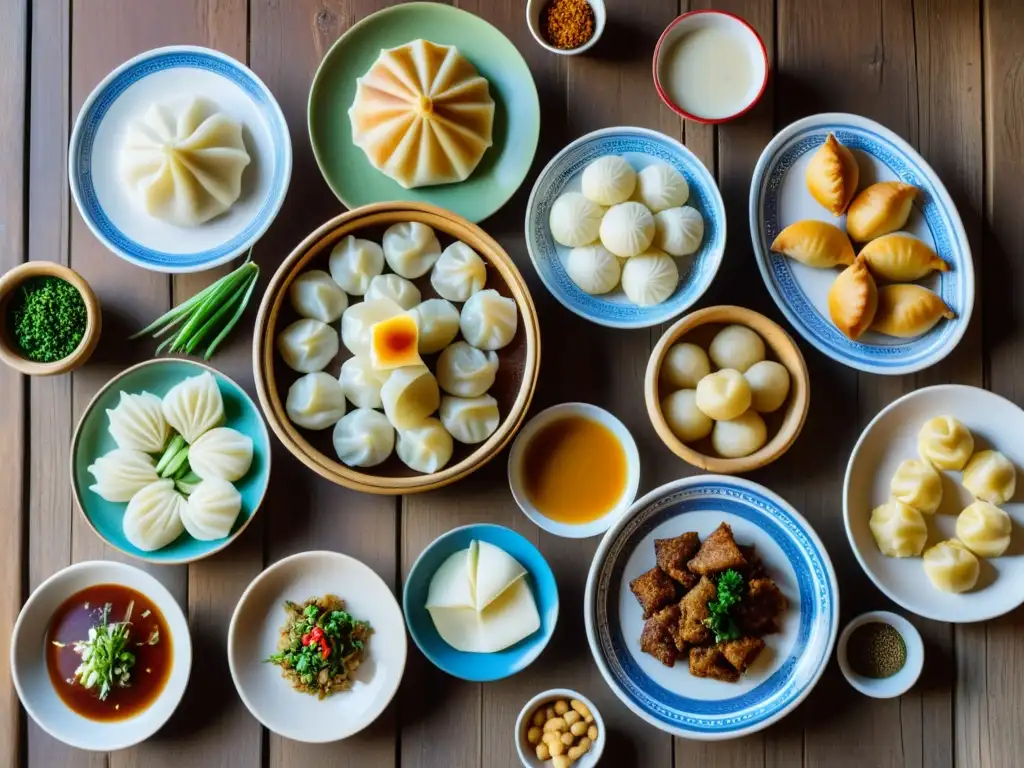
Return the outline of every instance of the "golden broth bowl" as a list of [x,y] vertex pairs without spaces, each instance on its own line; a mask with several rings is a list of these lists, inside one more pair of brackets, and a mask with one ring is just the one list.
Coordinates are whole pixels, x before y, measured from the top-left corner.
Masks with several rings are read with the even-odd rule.
[[[257,394],[269,425],[287,449],[309,468],[334,483],[358,491],[377,494],[409,494],[435,489],[464,478],[496,456],[513,436],[522,423],[533,396],[539,372],[540,338],[538,318],[529,290],[515,264],[498,243],[477,226],[455,214],[427,203],[389,202],[360,207],[329,220],[303,240],[282,263],[270,281],[259,310],[254,333],[253,360]],[[469,446],[456,442],[452,461],[440,471],[424,475],[406,467],[394,453],[387,461],[373,468],[352,468],[341,463],[334,454],[330,428],[315,432],[297,428],[288,418],[284,402],[289,386],[301,375],[286,367],[275,349],[278,332],[298,317],[287,298],[292,281],[306,270],[316,268],[328,271],[329,251],[345,236],[355,234],[379,243],[387,226],[403,222],[420,222],[435,229],[443,246],[460,239],[479,254],[489,267],[486,286],[515,301],[519,316],[516,334],[511,343],[499,351],[499,371],[489,394],[496,398],[502,419],[496,431],[483,443]],[[413,281],[426,299],[435,297],[428,274]],[[342,344],[339,354],[326,370],[336,376],[341,363],[350,356]],[[426,361],[433,372],[434,356],[429,354]]]
[[[781,326],[758,312],[737,306],[722,305],[705,308],[684,316],[665,332],[653,350],[646,370],[644,392],[649,417],[660,438],[671,451],[694,467],[718,474],[738,474],[752,471],[771,463],[785,453],[797,438],[803,426],[809,408],[810,390],[809,376],[803,355],[791,337]],[[790,375],[790,391],[783,406],[776,412],[764,415],[770,439],[759,450],[742,458],[723,458],[714,454],[708,437],[692,445],[684,444],[671,430],[662,412],[660,400],[670,392],[663,391],[660,384],[661,368],[668,349],[677,342],[685,340],[697,344],[706,350],[716,332],[725,326],[735,324],[745,326],[756,332],[765,342],[767,358],[781,363]]]

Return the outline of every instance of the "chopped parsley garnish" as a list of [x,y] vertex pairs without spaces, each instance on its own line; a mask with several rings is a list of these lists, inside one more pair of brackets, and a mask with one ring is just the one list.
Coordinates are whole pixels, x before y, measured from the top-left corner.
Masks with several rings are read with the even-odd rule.
[[135,655],[128,650],[129,640],[132,625],[131,618],[134,602],[129,602],[123,621],[109,623],[109,614],[112,607],[110,603],[106,603],[100,613],[99,623],[88,630],[88,639],[75,642],[72,650],[81,657],[81,662],[74,674],[75,680],[88,690],[98,686],[98,698],[104,701],[114,687],[126,688],[130,685],[131,671],[136,661]]
[[704,624],[714,633],[716,643],[737,639],[741,637],[742,633],[731,615],[731,610],[742,598],[746,586],[742,575],[734,569],[728,569],[719,576],[717,582],[717,597],[708,603],[709,616],[704,620]]

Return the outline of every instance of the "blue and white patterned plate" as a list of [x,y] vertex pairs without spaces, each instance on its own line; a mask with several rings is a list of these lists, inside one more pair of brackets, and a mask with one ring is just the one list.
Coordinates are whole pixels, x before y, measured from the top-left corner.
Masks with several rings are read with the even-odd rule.
[[[974,275],[970,246],[957,210],[937,175],[911,146],[886,127],[860,116],[838,113],[809,116],[786,127],[767,145],[754,170],[749,199],[750,229],[756,260],[769,291],[793,327],[817,349],[838,362],[866,372],[894,375],[910,373],[929,367],[951,353],[965,332],[973,309]],[[828,221],[845,229],[845,217],[835,217],[815,201],[805,186],[805,170],[813,154],[830,132],[853,151],[860,169],[860,189],[876,181],[899,180],[921,189],[905,229],[925,241],[952,267],[949,272],[935,274],[918,283],[938,293],[958,318],[940,321],[930,332],[912,339],[897,339],[868,331],[857,341],[850,340],[831,323],[827,307],[827,294],[839,270],[815,269],[770,251],[770,245],[781,230],[796,221],[812,218]]]
[[[640,717],[664,731],[689,739],[716,740],[734,738],[757,731],[782,718],[802,701],[816,684],[830,658],[838,627],[838,588],[829,556],[811,526],[781,498],[758,484],[732,477],[705,475],[674,481],[646,495],[605,535],[592,562],[585,593],[585,621],[589,645],[603,677],[619,698]],[[729,523],[739,544],[754,544],[767,570],[790,602],[781,622],[781,632],[764,637],[767,647],[737,684],[691,677],[685,657],[670,668],[640,651],[639,640],[643,625],[641,607],[629,589],[629,582],[655,565],[654,540],[696,530],[703,539],[723,521]]]
[[[657,131],[635,127],[614,127],[594,131],[572,142],[554,157],[539,175],[528,201],[525,225],[525,236],[530,257],[542,281],[555,298],[573,313],[598,324],[618,328],[641,328],[666,322],[690,308],[710,286],[722,260],[726,239],[726,217],[722,199],[714,179],[702,163],[681,143]],[[572,282],[563,266],[570,250],[554,242],[548,224],[551,206],[563,192],[579,191],[582,171],[591,161],[610,154],[623,156],[637,171],[653,163],[667,163],[683,174],[691,190],[686,204],[697,209],[704,218],[705,231],[702,244],[695,255],[675,259],[681,276],[676,292],[664,302],[655,306],[639,307],[630,302],[620,288],[603,296],[588,295]]]
[[[283,115],[271,92],[253,72],[235,59],[214,50],[190,46],[174,46],[150,50],[122,64],[105,78],[86,99],[72,131],[68,160],[71,191],[82,217],[97,238],[113,253],[143,268],[170,273],[199,271],[223,264],[248,250],[264,233],[280,210],[290,181],[292,158],[290,135]],[[175,227],[149,215],[131,199],[120,177],[119,153],[129,123],[141,117],[152,103],[169,101],[198,95],[243,124],[243,139],[252,160],[242,175],[242,197],[225,213],[195,228]]]

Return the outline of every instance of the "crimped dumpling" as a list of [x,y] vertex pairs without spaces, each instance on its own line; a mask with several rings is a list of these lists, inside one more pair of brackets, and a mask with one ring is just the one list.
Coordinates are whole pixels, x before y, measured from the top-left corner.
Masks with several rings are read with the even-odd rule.
[[1012,523],[1008,514],[1002,509],[988,502],[979,500],[972,503],[961,512],[956,521],[956,534],[966,547],[979,556],[992,558],[1002,556],[1010,545],[1012,531]]
[[655,229],[654,246],[672,256],[679,257],[691,255],[699,249],[704,235],[704,220],[699,211],[689,206],[680,206],[660,211],[654,215]]
[[321,270],[308,270],[297,277],[289,289],[289,295],[292,306],[301,317],[315,319],[325,323],[330,323],[338,320],[348,305],[347,295],[328,273]]
[[412,282],[396,274],[385,274],[376,276],[372,279],[364,297],[365,302],[380,299],[388,299],[396,303],[404,310],[408,310],[421,303],[421,292]]
[[186,503],[185,499],[175,488],[175,482],[170,479],[162,479],[148,485],[137,492],[129,502],[122,521],[123,531],[127,540],[134,546],[143,551],[152,551],[165,547],[179,537],[184,530],[182,519],[182,511]]
[[342,365],[339,376],[339,382],[345,398],[358,408],[382,408],[381,389],[384,383],[390,375],[392,371],[378,371],[374,369],[369,357],[355,356],[346,360]]
[[571,249],[565,264],[566,272],[575,285],[589,295],[598,295],[608,293],[619,284],[621,268],[618,258],[600,244],[595,244]]
[[440,402],[440,394],[436,377],[423,365],[396,368],[381,388],[381,397],[384,411],[390,423],[397,429],[409,429],[437,410]]
[[677,266],[674,260],[662,252],[653,248],[628,260],[622,270],[621,281],[623,290],[630,301],[639,306],[651,306],[662,303],[672,296],[679,284],[679,275]]
[[993,450],[985,450],[975,453],[964,468],[962,484],[974,497],[996,505],[1008,502],[1015,494],[1017,469],[1004,454]]
[[795,222],[783,229],[771,244],[771,250],[785,255],[811,267],[825,269],[841,265],[851,265],[856,257],[848,236],[838,227],[830,223],[814,219]]
[[415,470],[427,474],[440,471],[450,461],[453,451],[453,439],[437,418],[427,418],[419,424],[407,430],[399,430],[396,445],[396,451],[399,457],[406,465]]
[[188,461],[194,473],[205,480],[218,479],[230,482],[236,482],[245,476],[251,466],[253,458],[253,440],[247,435],[228,427],[219,427],[210,430],[199,437],[189,448]]
[[711,341],[708,350],[708,355],[717,367],[733,369],[743,373],[754,364],[765,360],[766,348],[763,340],[758,333],[743,325],[733,324],[720,330]]
[[739,371],[732,369],[723,369],[702,378],[696,388],[696,403],[700,410],[714,420],[730,420],[738,417],[750,408],[753,394],[747,381]]
[[497,401],[490,394],[474,398],[464,398],[452,396],[446,396],[441,399],[440,411],[439,415],[441,422],[454,439],[466,444],[475,444],[483,442],[496,430],[500,422],[500,416]]
[[475,293],[483,289],[487,278],[485,262],[473,249],[464,243],[457,241],[446,247],[433,267],[430,280],[433,287],[442,298],[455,302],[464,302]]
[[927,539],[927,528],[921,513],[916,509],[898,500],[892,499],[872,511],[869,523],[869,527],[881,552],[887,556],[900,558],[920,555]]
[[163,414],[161,398],[148,392],[134,394],[120,391],[119,404],[114,408],[106,411],[109,423],[109,432],[120,448],[136,450],[146,453],[160,453],[164,448],[170,436],[170,428]]
[[894,282],[911,282],[922,278],[934,271],[944,272],[949,270],[949,265],[943,260],[924,242],[911,234],[903,232],[894,232],[877,238],[868,243],[860,251],[873,274],[879,279]]
[[384,262],[384,253],[381,246],[369,240],[361,239],[348,235],[333,247],[329,259],[330,276],[349,295],[362,296],[368,290],[371,280],[383,272]]
[[651,246],[655,232],[654,218],[650,210],[638,202],[629,201],[610,207],[600,221],[599,234],[601,242],[608,251],[621,258],[630,258],[643,253]]
[[603,206],[609,206],[626,201],[633,194],[637,181],[637,174],[627,161],[617,155],[607,155],[592,161],[584,170],[581,176],[581,191],[588,199]]
[[837,277],[828,293],[828,306],[831,319],[838,329],[851,340],[856,340],[868,329],[875,318],[879,303],[879,293],[875,282],[862,257],[859,257]]
[[805,178],[808,189],[816,201],[836,216],[842,215],[850,203],[856,191],[859,181],[859,167],[851,151],[837,140],[833,134],[829,133],[824,142],[812,156],[805,173]]
[[923,565],[925,572],[934,587],[944,592],[957,593],[968,591],[975,586],[980,572],[980,564],[976,556],[971,552],[958,540],[952,539],[935,544],[923,553]]
[[486,289],[475,294],[464,304],[460,319],[460,329],[465,340],[474,347],[484,350],[498,350],[508,345],[514,339],[518,325],[518,311],[514,299],[501,296],[495,289]]
[[146,453],[133,449],[117,448],[98,458],[86,470],[95,477],[96,482],[89,488],[106,500],[112,502],[127,502],[140,490],[159,479],[153,458]]
[[638,173],[634,197],[653,213],[684,205],[689,198],[689,187],[684,177],[673,167],[664,163],[655,163],[644,168]]
[[[306,318],[292,323],[279,333],[277,339],[277,347],[282,359],[289,368],[301,373],[307,373],[319,371],[326,367],[337,354],[339,350],[338,332],[329,325],[316,319]],[[349,307],[343,315],[343,319],[355,307]],[[354,306],[362,306],[365,302]]]
[[287,395],[285,406],[289,419],[297,426],[308,429],[319,430],[328,428],[344,415],[346,410],[345,397],[340,381],[324,371],[307,374],[297,379],[289,388]]
[[847,211],[846,228],[850,237],[859,242],[866,242],[901,229],[907,222],[918,191],[917,187],[897,181],[888,181],[873,184],[865,188],[852,200]]
[[333,433],[333,444],[340,461],[350,467],[370,467],[378,465],[387,459],[393,451],[395,442],[395,430],[385,415],[375,410],[359,408],[348,413],[336,423]]
[[955,319],[956,315],[939,296],[926,288],[915,284],[893,284],[882,286],[877,293],[877,309],[870,328],[874,331],[899,338],[911,338],[924,334],[933,328],[942,318]]
[[433,229],[427,225],[419,222],[400,222],[392,225],[385,230],[382,246],[385,260],[390,268],[400,276],[409,279],[416,279],[427,273],[439,258],[441,254],[440,244]]
[[185,530],[194,538],[201,541],[211,541],[225,538],[229,535],[241,509],[242,500],[240,494],[231,483],[219,478],[207,478],[196,486],[181,509],[181,517]]
[[918,435],[918,451],[921,457],[938,469],[945,470],[961,470],[972,456],[974,449],[974,439],[968,428],[955,417],[946,415],[932,418],[922,425]]
[[459,310],[446,299],[429,299],[407,311],[416,321],[418,331],[418,351],[422,354],[432,354],[441,350],[452,342],[459,333],[460,319]]
[[916,459],[906,459],[901,462],[890,481],[890,496],[926,514],[934,514],[941,503],[943,494],[941,477],[929,462]]
[[167,422],[191,445],[204,433],[222,424],[225,419],[223,400],[217,382],[210,372],[206,371],[198,375],[184,379],[168,391],[162,401],[162,411]]
[[498,370],[499,361],[496,352],[479,350],[463,341],[458,341],[445,348],[437,359],[436,374],[440,388],[448,394],[464,397],[477,397],[487,392],[493,384]]
[[403,313],[402,307],[387,297],[363,301],[349,307],[342,316],[341,325],[341,340],[345,347],[355,355],[369,357],[371,349],[372,327],[378,323]]
[[559,196],[552,205],[549,215],[549,226],[552,237],[557,243],[567,247],[579,247],[595,242],[598,238],[601,224],[605,209],[578,192],[568,192]]

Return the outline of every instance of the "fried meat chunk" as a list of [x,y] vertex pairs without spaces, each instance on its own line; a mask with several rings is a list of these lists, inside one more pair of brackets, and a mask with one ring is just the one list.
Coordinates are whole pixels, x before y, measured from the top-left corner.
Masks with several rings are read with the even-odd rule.
[[656,566],[629,582],[630,589],[642,607],[644,620],[650,618],[654,613],[677,599],[677,585],[662,568]]
[[688,592],[680,601],[681,615],[679,630],[679,637],[682,643],[700,645],[708,643],[711,639],[711,632],[705,625],[703,621],[709,617],[708,603],[717,596],[717,588],[711,580],[704,576],[695,587]]
[[748,636],[725,642],[719,646],[725,659],[739,672],[743,673],[757,658],[765,646],[765,642],[759,637]]
[[640,639],[640,646],[642,651],[653,656],[666,666],[673,667],[681,649],[676,647],[676,639],[680,616],[680,609],[678,604],[672,604],[662,609],[646,620]]
[[700,547],[700,541],[697,532],[687,532],[677,537],[666,539],[655,539],[654,544],[657,565],[667,572],[669,576],[681,584],[685,590],[693,589],[700,577],[687,569],[687,562],[696,554]]
[[779,628],[779,617],[787,609],[788,601],[771,578],[758,578],[748,581],[746,594],[733,610],[734,617],[741,630],[747,635],[762,635],[777,632]]
[[731,527],[723,521],[720,526],[705,539],[696,555],[688,563],[689,570],[702,576],[721,572],[731,568],[741,569],[746,566],[746,561],[743,556],[733,537]]
[[694,647],[689,650],[689,672],[696,677],[710,678],[727,682],[736,682],[739,678],[739,672],[729,664],[719,646],[712,646],[708,647]]

